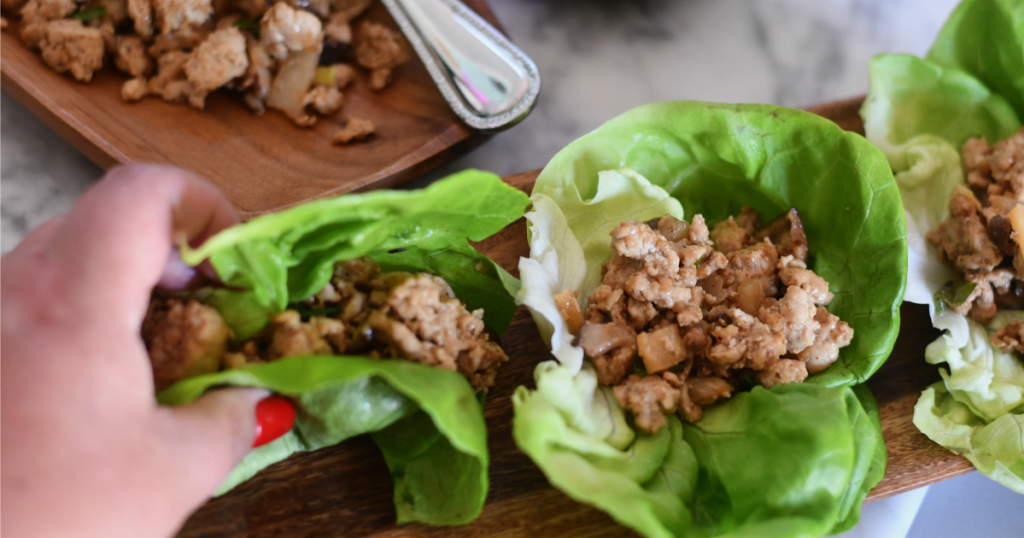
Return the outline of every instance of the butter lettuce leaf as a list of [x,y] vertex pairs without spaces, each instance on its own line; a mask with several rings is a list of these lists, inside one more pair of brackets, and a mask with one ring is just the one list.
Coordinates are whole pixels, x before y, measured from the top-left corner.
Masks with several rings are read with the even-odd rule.
[[817,536],[849,529],[859,518],[860,506],[868,491],[880,481],[884,472],[885,460],[878,461],[879,445],[884,449],[877,412],[869,413],[865,407],[876,408],[873,399],[866,389],[856,392],[848,388],[826,388],[810,384],[788,384],[767,390],[759,387],[708,409],[702,422],[684,425],[684,437],[694,449],[701,471],[698,482],[696,515],[707,536]]
[[[655,435],[639,434],[625,450],[616,449],[604,439],[573,428],[571,424],[573,419],[545,394],[519,387],[513,396],[515,411],[513,422],[513,436],[518,447],[540,467],[551,483],[571,497],[603,509],[620,522],[649,537],[685,536],[690,523],[689,511],[686,505],[696,483],[697,467],[691,449],[682,439],[682,428],[677,418],[670,417],[667,425]],[[555,366],[537,374],[540,378],[568,369],[562,366]],[[594,394],[575,394],[580,398],[593,398]],[[650,488],[637,481],[645,479],[643,483],[652,482]],[[671,467],[664,465],[671,457]]]
[[952,66],[946,66],[907,54],[885,54],[874,57],[869,63],[869,92],[861,111],[867,138],[885,152],[896,170],[905,169],[896,157],[900,147],[919,135],[935,135],[954,145],[957,150],[968,138],[982,136],[994,142],[1012,134],[1020,125],[1018,115],[1005,97],[997,93],[969,73]]
[[852,385],[863,381],[875,372],[891,351],[899,326],[899,309],[905,286],[907,252],[904,215],[899,195],[885,156],[859,136],[810,113],[766,105],[728,105],[698,102],[668,102],[639,107],[614,119],[560,151],[543,170],[532,193],[535,208],[531,216],[531,259],[520,264],[523,287],[517,299],[528,305],[559,360],[577,371],[582,363],[582,350],[572,351],[571,338],[549,295],[568,289],[580,292],[581,303],[598,283],[600,266],[611,257],[609,231],[624,219],[642,220],[676,212],[678,202],[688,217],[701,212],[710,225],[738,213],[743,205],[752,205],[765,224],[793,206],[800,212],[809,241],[812,269],[828,281],[835,298],[828,308],[856,330],[852,344],[841,351],[839,360],[824,372],[810,376],[809,382],[827,385]]
[[160,404],[175,405],[190,403],[211,388],[226,386],[261,387],[292,398],[297,408],[296,425],[290,433],[247,454],[217,492],[224,493],[262,469],[297,452],[316,450],[364,433],[373,433],[395,480],[395,502],[400,522],[419,521],[440,526],[466,523],[479,516],[488,490],[486,431],[481,405],[469,383],[458,373],[399,360],[382,360],[345,356],[288,357],[287,359],[186,379],[161,392],[157,397]]
[[964,455],[983,474],[1018,493],[1024,494],[1024,412],[1006,413],[987,423],[974,414],[969,407],[951,395],[942,381],[934,384],[923,392],[914,409],[914,424],[933,441],[955,453]]
[[[492,174],[467,170],[418,191],[384,191],[319,200],[226,229],[195,249],[183,248],[182,258],[193,265],[208,259],[225,285],[203,300],[221,313],[240,341],[259,331],[273,314],[316,293],[331,279],[335,262],[369,255],[386,271],[428,272],[444,277],[469,310],[484,308],[484,321],[500,335],[507,329],[517,307],[508,289],[517,290],[518,281],[472,247],[469,242],[483,240],[524,215],[529,198]],[[393,475],[398,522],[418,521],[440,525],[462,524],[477,518],[488,492],[486,434],[480,403],[466,379],[457,373],[398,360],[377,360],[348,356],[295,357],[183,380],[157,395],[159,403],[173,405],[191,402],[207,390],[226,385],[263,387],[290,397],[299,409],[296,425],[287,435],[249,453],[220,487],[220,494],[255,475],[258,471],[297,452],[316,450],[364,433],[372,433]]]
[[935,326],[953,331],[960,342],[966,338],[967,328],[964,318],[950,312],[935,312],[933,296],[941,286],[955,276],[955,272],[939,261],[934,247],[926,242],[925,234],[947,217],[949,199],[955,187],[966,182],[960,165],[959,148],[968,138],[981,136],[991,141],[999,140],[1013,134],[1021,125],[1017,114],[1007,100],[969,73],[950,65],[944,65],[905,54],[884,54],[871,59],[869,71],[869,92],[861,111],[866,137],[884,152],[895,175],[906,213],[908,251],[908,276],[906,300],[928,305]]
[[[621,523],[648,537],[760,536],[769,537],[817,536],[850,528],[859,517],[859,507],[868,491],[881,480],[886,462],[876,404],[867,390],[804,384],[778,386],[768,391],[760,387],[707,409],[704,420],[696,424],[682,424],[676,416],[667,417],[667,424],[655,434],[638,433],[628,445],[613,447],[604,431],[593,433],[573,427],[580,422],[578,415],[604,389],[591,386],[589,393],[568,387],[572,382],[568,368],[548,362],[536,369],[538,387],[553,377],[548,389],[559,383],[565,391],[517,389],[514,398],[513,436],[519,448],[532,458],[554,485],[574,499],[599,507]],[[577,405],[566,404],[567,399],[577,399]],[[576,375],[586,376],[590,370],[585,369]]]
[[969,338],[960,346],[952,334],[945,334],[926,348],[925,357],[928,362],[936,365],[945,363],[948,369],[940,369],[947,391],[955,400],[968,407],[972,413],[986,422],[991,422],[1008,413],[1015,412],[1024,412],[1024,364],[1018,354],[1003,352],[991,344],[989,337],[1009,322],[1024,320],[1024,311],[1001,311],[987,327],[968,319]]
[[[529,307],[557,361],[541,363],[535,371],[536,391],[519,386],[514,396],[513,438],[555,486],[571,497],[604,510],[621,523],[648,537],[719,536],[812,536],[852,528],[867,492],[883,478],[886,460],[877,407],[866,388],[847,388],[869,377],[889,355],[898,329],[906,266],[905,217],[886,157],[862,138],[812,114],[770,106],[675,102],[643,106],[612,120],[559,152],[541,173],[531,196],[534,206],[528,216],[532,256],[520,262],[522,286],[516,300]],[[690,425],[672,416],[656,435],[635,431],[608,387],[600,387],[557,309],[553,296],[565,290],[578,291],[581,304],[599,283],[601,267],[611,256],[609,232],[623,220],[646,220],[668,214],[681,218],[701,213],[711,225],[746,206],[751,204],[765,223],[795,206],[801,213],[811,250],[813,269],[828,280],[836,296],[829,308],[856,329],[852,346],[845,348],[836,364],[803,384],[753,390],[706,409],[703,421]]]
[[1019,21],[1024,14],[1024,3],[1019,0],[965,0],[959,5],[942,30],[926,59],[904,54],[884,54],[872,58],[869,69],[869,91],[861,111],[866,137],[884,152],[895,174],[907,214],[909,257],[909,274],[906,301],[929,305],[934,326],[952,331],[959,343],[967,339],[968,328],[962,316],[935,312],[933,297],[936,292],[954,273],[938,261],[935,250],[923,237],[946,217],[949,198],[955,186],[966,183],[960,165],[960,146],[971,137],[983,137],[992,143],[1010,136],[1020,128],[1024,110],[1024,72],[1020,66],[1024,47]]
[[493,262],[473,249],[467,241],[482,241],[522,216],[529,202],[526,195],[489,173],[469,169],[439,181],[424,189],[412,191],[379,191],[314,201],[283,211],[262,216],[221,232],[196,249],[182,248],[182,259],[194,265],[208,259],[227,288],[216,291],[208,301],[219,310],[240,340],[257,333],[271,314],[285,309],[288,304],[311,297],[329,281],[335,262],[369,255],[385,270],[425,271],[444,276],[460,299],[472,310],[483,307],[485,323],[500,335],[507,329],[517,307],[502,283],[512,278]]
[[963,0],[941,29],[926,59],[941,65],[954,66],[970,73],[996,93],[1006,98],[1020,117],[1024,118],[1024,4],[1019,0]]
[[915,409],[915,424],[934,441],[968,457],[981,472],[1022,493],[1024,473],[1020,463],[1020,414],[1024,408],[1024,368],[1019,355],[1003,353],[992,345],[988,337],[1011,319],[1024,317],[1024,313],[1002,312],[986,327],[946,309],[936,310],[935,295],[957,272],[939,261],[935,247],[925,241],[925,234],[947,217],[949,200],[954,187],[965,183],[960,160],[960,148],[968,138],[983,137],[991,144],[1008,137],[1020,129],[1024,115],[1024,0],[963,0],[946,22],[925,60],[906,55],[882,55],[871,60],[869,94],[861,111],[868,139],[884,151],[894,171],[907,214],[909,255],[907,301],[929,305],[933,325],[947,332],[926,348],[926,361],[947,366],[940,370],[944,381],[923,394]]

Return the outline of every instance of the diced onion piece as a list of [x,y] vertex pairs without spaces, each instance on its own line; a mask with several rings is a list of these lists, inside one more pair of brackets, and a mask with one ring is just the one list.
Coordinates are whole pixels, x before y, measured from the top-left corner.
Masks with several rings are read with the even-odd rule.
[[1018,203],[1006,216],[1010,223],[1012,230],[1011,237],[1016,243],[1023,253],[1024,251],[1024,205]]
[[564,290],[554,296],[557,307],[561,316],[566,322],[569,328],[570,333],[575,335],[583,324],[584,320],[582,314],[577,298],[578,292],[574,292],[570,290]]
[[648,373],[651,374],[667,370],[686,359],[687,353],[682,341],[678,326],[674,325],[667,326],[647,333],[641,333],[637,335],[637,342],[638,352]]
[[315,50],[304,50],[291,53],[283,63],[272,83],[266,101],[266,106],[281,111],[294,120],[298,122],[308,116],[305,111],[303,101],[315,78],[319,59],[319,52]]

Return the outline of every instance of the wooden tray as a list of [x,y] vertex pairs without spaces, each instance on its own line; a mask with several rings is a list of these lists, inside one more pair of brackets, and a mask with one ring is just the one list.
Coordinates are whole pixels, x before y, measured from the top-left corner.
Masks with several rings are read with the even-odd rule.
[[[341,112],[332,118],[320,118],[312,129],[301,129],[275,110],[258,117],[242,103],[241,97],[218,91],[207,97],[205,112],[150,97],[134,104],[121,101],[121,87],[127,77],[108,66],[96,74],[91,83],[83,84],[49,69],[38,54],[21,44],[15,23],[0,35],[0,74],[3,88],[80,151],[103,168],[134,161],[166,163],[186,168],[218,185],[245,218],[320,197],[373,188],[393,186],[417,176],[480,143],[486,136],[464,125],[450,109],[417,56],[396,72],[393,84],[381,92],[370,91],[363,76],[345,92],[346,102]],[[371,119],[377,124],[377,134],[368,141],[342,146],[329,143],[340,122],[349,115]],[[464,0],[467,4],[500,30],[500,26],[485,0]],[[383,5],[377,2],[366,16],[398,30]]]
[[[633,534],[600,511],[574,501],[550,486],[537,467],[515,448],[511,435],[511,395],[517,385],[533,385],[532,374],[535,364],[550,357],[527,310],[521,307],[502,343],[512,361],[502,369],[485,405],[491,459],[489,496],[481,518],[469,525],[461,527],[396,526],[390,475],[375,445],[366,436],[312,453],[295,456],[269,468],[225,496],[208,502],[185,524],[180,536],[285,536],[296,537],[329,536],[554,536],[620,536]],[[971,471],[970,463],[927,439],[911,422],[913,407],[921,391],[940,378],[936,367],[923,360],[924,347],[940,334],[931,327],[925,306],[905,304],[901,309],[902,329],[891,357],[868,383],[879,403],[889,462],[884,480],[870,493],[867,503]],[[515,275],[519,257],[528,255],[524,218],[476,247]],[[851,130],[862,130],[857,112],[862,98],[811,108]],[[509,183],[529,193],[539,172],[533,171],[506,178]]]

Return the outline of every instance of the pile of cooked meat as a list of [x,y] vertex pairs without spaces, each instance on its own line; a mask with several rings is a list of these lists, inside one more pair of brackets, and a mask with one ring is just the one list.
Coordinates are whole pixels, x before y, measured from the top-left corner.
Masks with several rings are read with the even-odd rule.
[[595,366],[599,383],[612,387],[619,404],[631,412],[639,429],[654,433],[665,424],[665,415],[676,412],[691,424],[703,418],[702,408],[729,396],[735,391],[756,383],[766,387],[803,381],[810,373],[821,372],[837,359],[840,348],[850,344],[854,331],[825,308],[833,298],[826,281],[807,268],[808,246],[799,215],[794,208],[765,228],[758,231],[758,215],[746,206],[740,215],[719,223],[710,231],[699,213],[688,223],[669,216],[647,222],[624,221],[612,231],[613,257],[602,267],[602,284],[591,293],[584,316],[574,292],[562,291],[555,300],[576,341]]
[[[367,71],[369,87],[382,90],[391,79],[393,70],[409,60],[408,47],[400,35],[370,20],[355,21],[374,0],[5,0],[1,0],[4,13],[19,12],[21,37],[26,45],[41,52],[42,58],[52,68],[84,82],[90,81],[95,71],[111,60],[116,68],[130,77],[122,87],[122,99],[133,102],[149,95],[203,109],[207,94],[221,87],[243,93],[245,103],[259,115],[269,108],[281,111],[300,127],[313,126],[318,116],[332,116],[340,110],[345,99],[341,91],[357,77],[354,63]],[[350,117],[334,136],[334,143],[344,143],[373,134],[374,124],[368,120]]]
[[156,388],[160,390],[183,378],[301,355],[357,355],[375,358],[398,358],[459,372],[479,391],[493,386],[497,368],[509,358],[484,330],[483,310],[468,311],[444,279],[438,276],[400,272],[383,273],[372,259],[362,258],[336,264],[331,281],[312,298],[275,316],[260,334],[244,342],[231,342],[231,331],[217,311],[193,298],[154,297],[142,328],[142,335],[150,356]]
[[[993,145],[982,138],[969,139],[961,148],[961,162],[968,186],[957,186],[949,203],[949,216],[935,229],[928,232],[927,240],[936,246],[940,260],[954,266],[962,275],[963,283],[949,283],[940,296],[953,310],[983,324],[989,323],[995,316],[999,308],[1024,309],[1024,288],[1021,284],[1024,267],[1021,245],[1024,239],[1024,134],[1023,130]],[[1008,352],[1014,350],[1024,352],[1024,324],[1012,321],[992,337],[992,343]]]

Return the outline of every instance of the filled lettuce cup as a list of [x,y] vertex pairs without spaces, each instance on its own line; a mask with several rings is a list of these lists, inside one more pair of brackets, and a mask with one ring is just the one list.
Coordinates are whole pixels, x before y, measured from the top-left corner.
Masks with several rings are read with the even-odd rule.
[[520,386],[514,396],[513,438],[556,487],[648,537],[721,536],[815,536],[847,530],[858,521],[861,501],[884,474],[886,455],[876,403],[863,384],[886,360],[895,342],[906,275],[905,223],[900,198],[884,156],[867,141],[814,114],[772,106],[671,102],[642,106],[612,120],[560,151],[541,173],[532,192],[528,224],[531,257],[521,259],[519,302],[528,306],[555,360],[540,363],[535,371],[536,391]]
[[296,409],[295,425],[280,438],[254,449],[233,471],[217,493],[224,493],[262,469],[297,452],[315,450],[370,432],[392,473],[398,521],[446,525],[463,524],[478,517],[488,491],[486,431],[481,401],[507,357],[488,332],[500,337],[508,327],[517,306],[505,286],[517,287],[515,279],[468,244],[491,236],[522,216],[528,204],[527,196],[488,173],[467,170],[418,191],[383,191],[316,201],[226,229],[195,250],[183,248],[182,259],[195,266],[207,259],[224,285],[182,294],[155,294],[142,332],[153,366],[160,404],[188,404],[210,389],[225,386],[260,386],[289,399]]
[[932,440],[968,458],[979,471],[1019,493],[1024,493],[1024,324],[1024,203],[1024,48],[1024,0],[965,0],[954,10],[925,58],[890,53],[871,60],[869,93],[862,110],[867,138],[884,152],[894,173],[906,210],[909,248],[908,301],[928,305],[933,325],[947,332],[925,350],[927,362],[946,365],[940,371],[944,380],[924,391],[915,409],[914,424]]

